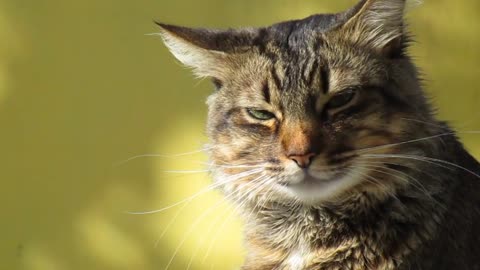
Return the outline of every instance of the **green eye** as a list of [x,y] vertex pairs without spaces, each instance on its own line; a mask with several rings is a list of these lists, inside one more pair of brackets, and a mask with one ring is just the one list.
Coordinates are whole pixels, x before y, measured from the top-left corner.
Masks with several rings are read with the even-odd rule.
[[275,118],[275,115],[272,113],[268,111],[264,110],[260,110],[249,108],[248,107],[247,111],[250,116],[255,119],[264,121],[269,120]]
[[357,89],[353,88],[352,89],[348,89],[341,92],[333,96],[329,101],[327,105],[328,110],[329,109],[337,109],[345,106],[349,104],[354,99],[357,94]]

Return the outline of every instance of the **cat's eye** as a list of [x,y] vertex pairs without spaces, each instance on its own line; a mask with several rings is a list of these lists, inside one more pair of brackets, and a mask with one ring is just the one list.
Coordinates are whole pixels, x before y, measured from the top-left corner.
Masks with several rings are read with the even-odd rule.
[[331,98],[330,99],[327,104],[327,109],[330,110],[340,109],[350,104],[355,98],[358,92],[359,91],[355,88],[349,88],[351,89],[344,90],[335,95]]
[[247,111],[250,116],[255,119],[265,121],[270,120],[275,118],[275,115],[269,111],[256,109],[252,108],[248,108]]

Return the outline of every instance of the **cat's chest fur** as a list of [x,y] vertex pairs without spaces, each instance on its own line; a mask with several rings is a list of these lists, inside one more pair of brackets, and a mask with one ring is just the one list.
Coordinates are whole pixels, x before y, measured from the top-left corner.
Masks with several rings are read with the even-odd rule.
[[[262,211],[258,213],[259,219],[247,226],[247,242],[250,252],[248,261],[253,261],[257,264],[251,267],[247,265],[242,269],[281,269],[285,270],[348,269],[365,269],[365,266],[369,266],[373,269],[398,269],[399,261],[421,244],[422,239],[427,239],[436,233],[436,221],[432,218],[422,219],[422,215],[417,215],[421,218],[416,221],[402,214],[399,204],[392,203],[389,207],[392,212],[378,213],[363,218],[381,218],[372,225],[364,220],[345,220],[333,213],[329,213],[324,209],[299,208],[293,209],[279,209]],[[391,230],[394,224],[407,227],[409,232]],[[441,217],[434,215],[437,219]]]
[[376,269],[395,269],[395,263],[393,259],[376,253],[375,251],[380,251],[378,247],[370,243],[368,244],[360,239],[350,239],[337,246],[327,247],[323,246],[313,247],[307,244],[301,244],[290,252],[279,266],[274,269],[293,270],[339,269],[365,269],[365,265],[375,265]]

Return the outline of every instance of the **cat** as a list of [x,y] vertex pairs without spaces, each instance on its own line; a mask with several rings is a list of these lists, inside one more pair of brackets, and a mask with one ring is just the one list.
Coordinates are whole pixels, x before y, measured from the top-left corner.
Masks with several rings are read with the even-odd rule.
[[216,89],[207,102],[209,108],[207,130],[211,145],[210,153],[212,177],[228,198],[238,205],[245,224],[245,245],[248,252],[242,270],[387,269],[448,269],[465,270],[480,269],[480,165],[465,149],[447,123],[438,120],[422,89],[420,76],[407,51],[411,41],[404,18],[405,0],[364,0],[343,13],[314,15],[304,19],[282,22],[268,27],[221,30],[191,28],[159,23],[162,38],[175,57],[198,76],[212,78]]

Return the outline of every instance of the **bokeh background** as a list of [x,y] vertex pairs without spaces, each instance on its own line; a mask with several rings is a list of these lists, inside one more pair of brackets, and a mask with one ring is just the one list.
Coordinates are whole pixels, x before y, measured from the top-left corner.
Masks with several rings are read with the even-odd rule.
[[[69,269],[103,270],[108,269],[165,269],[170,262],[169,269],[235,269],[242,263],[241,226],[231,208],[214,192],[203,193],[194,199],[157,214],[133,215],[126,212],[160,209],[189,197],[206,187],[210,182],[208,175],[202,172],[206,158],[201,153],[177,154],[199,150],[206,141],[203,130],[207,111],[204,102],[212,87],[209,82],[196,80],[170,56],[159,37],[146,35],[157,31],[153,20],[192,26],[221,27],[259,26],[294,18],[301,18],[314,13],[339,11],[353,4],[355,0],[251,0],[233,1],[221,0],[65,1],[29,0],[0,0],[0,269],[50,270]],[[411,29],[418,39],[410,52],[426,75],[426,87],[439,111],[440,117],[450,121],[460,130],[480,130],[480,64],[480,0],[426,0],[423,5],[412,9],[408,16]],[[476,156],[480,158],[480,134],[461,134],[463,141]]]

